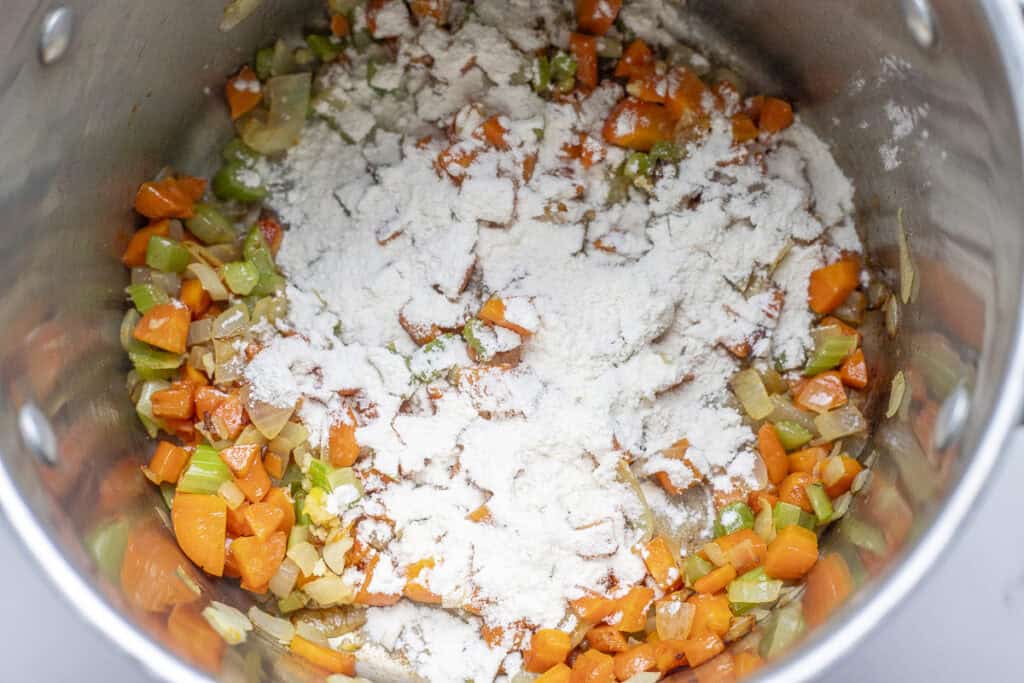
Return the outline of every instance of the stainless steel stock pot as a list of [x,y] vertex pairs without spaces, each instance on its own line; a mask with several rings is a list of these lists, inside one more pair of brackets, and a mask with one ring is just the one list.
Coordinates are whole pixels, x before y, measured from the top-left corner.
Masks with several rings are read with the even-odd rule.
[[[786,95],[831,145],[840,164],[855,181],[858,223],[873,261],[894,285],[898,280],[897,211],[902,208],[920,281],[915,303],[904,308],[884,373],[908,367],[924,375],[937,399],[932,422],[900,426],[883,422],[866,448],[876,451],[876,473],[849,515],[861,514],[881,530],[883,542],[859,568],[863,581],[845,607],[763,674],[765,680],[802,681],[821,674],[906,597],[936,560],[981,494],[1000,455],[1019,443],[1024,380],[1022,281],[1024,269],[1024,25],[1019,4],[1009,0],[689,0],[670,21],[681,42],[701,48],[746,77],[761,91]],[[0,26],[0,261],[6,274],[0,310],[0,508],[50,579],[90,622],[146,666],[156,680],[208,680],[161,642],[161,631],[126,609],[82,544],[104,511],[102,483],[108,470],[127,456],[141,453],[144,442],[123,388],[125,371],[117,334],[126,277],[117,258],[132,229],[131,200],[135,185],[166,163],[195,172],[210,170],[209,153],[230,136],[219,93],[225,77],[274,35],[299,26],[321,6],[319,0],[269,0],[230,34],[217,31],[224,3],[100,0],[3,0]],[[262,644],[264,680],[293,680],[303,674],[295,665],[279,666],[284,655]],[[226,661],[223,679],[253,680],[252,656]],[[918,122],[912,134],[893,129],[892,108],[905,108]],[[203,589],[241,607],[247,598],[225,585],[212,583]],[[842,553],[845,539],[834,533],[830,542]]]

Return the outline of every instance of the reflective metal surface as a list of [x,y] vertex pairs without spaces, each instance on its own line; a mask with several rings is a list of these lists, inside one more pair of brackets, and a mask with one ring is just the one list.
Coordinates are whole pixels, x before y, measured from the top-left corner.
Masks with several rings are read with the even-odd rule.
[[[843,608],[765,676],[788,681],[808,679],[850,648],[916,585],[979,495],[1010,429],[1018,423],[1022,399],[1021,288],[1024,265],[1022,130],[1024,36],[1018,4],[1011,0],[931,1],[931,41],[915,40],[901,2],[802,0],[692,0],[675,28],[683,41],[708,49],[763,89],[795,99],[802,115],[817,127],[857,186],[858,221],[874,262],[898,290],[897,211],[902,208],[919,282],[913,299],[900,307],[898,345],[875,353],[874,375],[886,380],[900,370],[909,378],[908,401],[891,419],[880,422],[873,442],[863,444],[861,457],[874,460],[877,469],[826,546],[842,558],[858,588]],[[116,511],[134,529],[143,529],[160,504],[133,467],[148,453],[123,389],[124,362],[116,339],[125,277],[117,258],[135,224],[129,208],[134,186],[167,162],[196,173],[207,170],[208,152],[228,134],[219,95],[224,77],[276,32],[299,25],[318,2],[270,1],[230,35],[216,32],[221,3],[158,3],[152,0],[75,2],[75,33],[63,58],[45,66],[39,60],[39,36],[49,7],[26,0],[6,0],[0,33],[0,203],[5,223],[0,255],[8,281],[0,306],[5,325],[0,331],[0,506],[59,589],[94,623],[159,677],[174,681],[206,680],[174,651],[197,660],[167,628],[163,615],[125,602],[83,544]],[[304,676],[301,667],[267,643],[252,638],[268,655],[262,661],[231,651],[221,668],[221,679],[293,680]],[[49,465],[18,419],[36,406],[56,438],[57,462]],[[915,113],[916,126],[890,154],[898,108]],[[224,584],[202,583],[203,592],[244,607],[245,596]],[[958,439],[952,430],[967,402],[970,407]],[[887,399],[884,392],[871,411],[881,421]]]

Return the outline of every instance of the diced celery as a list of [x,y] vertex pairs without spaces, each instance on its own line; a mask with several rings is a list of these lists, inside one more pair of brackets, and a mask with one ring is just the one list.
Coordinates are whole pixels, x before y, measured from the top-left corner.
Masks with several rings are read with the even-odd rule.
[[341,50],[341,46],[333,42],[329,36],[323,35],[311,34],[306,37],[306,43],[317,59],[323,62],[330,62],[335,60],[339,55]]
[[533,76],[531,80],[531,84],[534,90],[538,93],[546,92],[550,86],[552,73],[551,64],[547,57],[542,55],[537,58],[533,65]]
[[792,603],[775,612],[765,626],[759,649],[761,656],[767,659],[775,657],[782,653],[795,643],[802,634],[805,627],[801,605],[797,603]]
[[258,283],[250,293],[256,296],[267,296],[272,294],[284,285],[284,278],[277,273],[272,254],[263,236],[258,227],[253,227],[247,236],[243,245],[243,253],[244,259],[256,267],[260,277]]
[[189,230],[204,243],[210,245],[231,243],[236,239],[237,234],[232,223],[216,206],[206,203],[197,203],[193,209],[194,215],[186,223]]
[[685,564],[685,580],[687,585],[691,586],[696,581],[709,573],[713,570],[713,566],[709,561],[705,560],[696,554],[691,554],[686,557]]
[[784,420],[774,423],[775,429],[781,443],[785,450],[790,451],[794,450],[807,443],[813,438],[813,434],[798,423]]
[[308,474],[310,481],[314,487],[320,488],[330,493],[333,489],[329,476],[333,469],[330,465],[320,460],[315,459],[310,462],[308,470]]
[[743,529],[749,529],[753,528],[754,522],[754,516],[750,507],[744,502],[740,501],[736,501],[722,508],[715,523],[715,534],[717,538]]
[[327,479],[330,483],[332,491],[345,486],[351,486],[357,489],[361,497],[363,492],[362,483],[355,474],[354,470],[351,467],[335,468],[327,474]]
[[230,290],[235,293],[244,296],[249,294],[259,282],[260,274],[255,265],[247,261],[238,261],[227,263],[223,267],[223,275],[225,282]]
[[672,142],[666,141],[661,141],[654,143],[648,155],[652,162],[662,161],[666,161],[674,163],[681,161],[685,156],[686,152],[685,148]]
[[651,166],[649,156],[642,152],[633,152],[627,158],[622,167],[622,172],[625,177],[632,179],[639,177],[644,177],[648,175]]
[[308,541],[309,535],[309,527],[305,524],[297,524],[290,530],[287,547],[290,548],[299,543]]
[[622,41],[611,38],[605,36],[597,37],[597,53],[600,58],[617,59],[621,57],[623,50]]
[[145,348],[129,352],[129,358],[136,370],[143,376],[150,372],[155,372],[178,369],[186,357],[182,354],[177,354],[149,348]]
[[858,340],[857,335],[849,335],[836,325],[818,329],[818,339],[815,349],[804,370],[805,376],[813,376],[837,366],[848,356],[856,350]]
[[187,249],[178,242],[158,235],[150,236],[147,248],[146,259],[146,265],[159,271],[181,273],[186,269],[191,260],[191,255]]
[[778,599],[783,583],[782,581],[769,578],[761,566],[744,574],[731,582],[727,587],[729,602],[737,604],[760,604],[773,602]]
[[774,410],[774,406],[765,388],[760,376],[755,369],[749,368],[735,374],[729,381],[730,386],[750,418],[756,420],[762,420]]
[[814,517],[803,510],[798,506],[782,501],[775,502],[773,513],[775,530],[780,531],[787,526],[798,525],[813,530],[816,526]]
[[158,287],[150,283],[130,285],[126,287],[126,292],[131,299],[135,307],[140,313],[144,314],[157,305],[169,302],[168,294]]
[[254,71],[259,79],[262,81],[269,79],[273,74],[274,52],[274,47],[266,47],[257,50],[254,59]]
[[462,336],[466,343],[476,353],[476,358],[486,360],[487,353],[479,337],[482,332],[484,327],[484,323],[478,319],[472,318],[464,326],[462,332]]
[[821,483],[813,483],[804,487],[818,521],[818,524],[825,524],[830,520],[833,514],[833,509],[832,502]]
[[203,444],[196,447],[195,451],[178,483],[178,491],[185,493],[215,494],[223,483],[232,479],[230,471],[227,465],[221,458],[218,451],[211,446]]
[[119,583],[121,566],[130,529],[130,523],[123,519],[114,519],[96,528],[86,539],[85,543],[90,555],[98,568],[101,575],[113,583]]
[[229,163],[237,163],[246,166],[255,162],[261,155],[247,146],[241,139],[236,137],[229,141],[222,150],[221,155],[224,162]]
[[139,418],[151,438],[155,438],[162,425],[153,415],[151,398],[153,393],[171,387],[168,382],[154,379],[145,381],[140,391],[138,400],[136,402],[136,411]]
[[551,60],[550,64],[551,78],[561,92],[570,92],[575,86],[575,76],[578,66],[576,59],[571,55],[559,51]]
[[169,483],[163,483],[160,487],[161,496],[169,511],[172,508],[176,490],[174,485]]
[[283,614],[287,614],[303,608],[308,603],[308,598],[301,590],[296,590],[278,601],[278,609]]
[[[262,183],[252,184],[248,176],[253,176],[256,181],[260,180],[259,176],[253,171],[247,168],[243,162],[231,161],[224,164],[213,177],[211,184],[213,191],[218,198],[224,200],[235,200],[243,202],[258,202],[267,196],[267,189]],[[234,230],[232,229],[230,238],[234,239]]]

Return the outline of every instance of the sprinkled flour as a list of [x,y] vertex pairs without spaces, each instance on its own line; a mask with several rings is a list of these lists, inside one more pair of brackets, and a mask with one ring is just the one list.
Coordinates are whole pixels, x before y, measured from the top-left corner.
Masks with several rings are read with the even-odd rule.
[[[678,166],[666,165],[648,194],[632,187],[623,203],[605,205],[625,150],[604,144],[600,128],[624,89],[607,82],[576,103],[543,100],[517,78],[525,62],[519,49],[566,42],[566,26],[548,16],[546,36],[525,2],[516,21],[489,25],[489,2],[454,35],[431,27],[413,28],[402,2],[391,2],[375,17],[379,36],[403,36],[394,66],[371,88],[364,59],[333,67],[318,86],[326,94],[298,144],[281,160],[256,166],[287,233],[277,259],[287,279],[288,316],[261,334],[262,349],[244,369],[255,398],[282,407],[296,405],[314,446],[327,447],[332,424],[355,422],[365,496],[353,504],[348,490],[329,503],[361,542],[380,551],[368,592],[400,594],[409,566],[430,559],[416,580],[440,599],[440,607],[410,603],[370,609],[365,634],[374,645],[400,657],[429,681],[486,680],[518,670],[523,636],[536,627],[572,627],[565,603],[590,591],[618,596],[647,575],[635,546],[643,536],[643,506],[620,472],[627,464],[638,477],[648,505],[673,528],[695,534],[709,529],[711,495],[760,487],[764,478],[751,430],[727,387],[741,349],[755,362],[794,369],[806,359],[812,317],[805,302],[809,274],[842,251],[860,251],[852,216],[852,187],[822,142],[799,121],[751,158],[734,146],[728,118],[716,114],[709,133]],[[675,487],[709,493],[680,506],[649,478],[665,471]],[[508,327],[486,325],[475,318],[493,296],[503,300]],[[505,133],[506,150],[487,144],[476,131],[495,115]],[[564,152],[581,141],[605,160],[587,168]],[[665,31],[631,14],[634,30],[659,41]],[[684,460],[667,457],[663,451],[684,437],[691,444]],[[481,337],[472,347],[461,333],[475,324]],[[366,576],[350,568],[342,578],[357,586]]]

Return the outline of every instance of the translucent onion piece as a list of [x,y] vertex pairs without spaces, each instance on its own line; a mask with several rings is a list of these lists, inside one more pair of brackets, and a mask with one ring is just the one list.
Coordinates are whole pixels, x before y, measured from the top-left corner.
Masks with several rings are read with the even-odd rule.
[[759,374],[766,389],[770,394],[783,394],[787,392],[789,387],[781,375],[772,367],[758,369]]
[[766,418],[773,410],[772,402],[757,371],[753,369],[748,369],[737,373],[730,379],[730,385],[747,414],[754,420],[760,420]]
[[242,255],[242,251],[240,247],[237,243],[232,243],[228,244],[219,244],[206,246],[206,250],[209,255],[214,257],[224,263],[241,260]]
[[235,510],[245,501],[245,495],[241,489],[237,486],[234,481],[226,481],[220,485],[217,492],[220,497],[224,499],[230,509]]
[[892,379],[891,389],[886,414],[886,418],[891,418],[897,414],[903,402],[906,388],[906,381],[903,371],[898,371]]
[[321,557],[311,543],[303,541],[295,544],[288,549],[287,553],[287,557],[293,560],[304,574],[308,576],[312,575],[317,562]]
[[188,338],[187,342],[190,347],[196,344],[202,344],[208,342],[212,339],[213,320],[209,318],[195,320],[190,324]]
[[279,435],[287,424],[294,411],[294,406],[282,407],[250,398],[247,402],[247,409],[252,423],[267,440],[273,440]]
[[252,622],[240,611],[233,607],[217,601],[212,601],[209,606],[203,609],[202,615],[210,625],[228,645],[237,645],[246,641],[247,633],[253,629]]
[[357,630],[366,623],[366,610],[345,606],[329,608],[313,610],[304,610],[293,616],[292,621],[298,626],[299,622],[304,622],[321,633],[321,638],[335,638]]
[[290,594],[294,587],[300,573],[299,566],[289,558],[285,558],[272,578],[269,583],[269,587],[270,591],[279,598],[283,598]]
[[181,285],[181,277],[176,273],[171,272],[153,271],[151,278],[151,282],[170,296],[175,297],[178,295]]
[[639,672],[624,681],[624,683],[655,683],[661,679],[661,674],[657,672]]
[[797,423],[802,427],[813,432],[817,431],[814,415],[797,408],[786,396],[774,395],[771,398],[773,408],[768,420],[774,423],[786,421]]
[[767,544],[775,539],[776,533],[774,525],[774,518],[772,506],[765,503],[755,518],[754,526],[754,530]]
[[212,300],[217,301],[226,301],[229,297],[229,293],[227,289],[223,284],[215,270],[209,264],[194,261],[188,265],[187,270],[200,280],[204,290],[209,294]]
[[238,353],[231,341],[214,340],[214,358],[215,362],[214,373],[215,381],[219,384],[224,384],[232,382],[240,377],[241,369],[238,359]]
[[886,330],[890,338],[894,338],[899,330],[900,318],[900,305],[895,296],[890,294],[884,306],[885,320],[885,324]]
[[268,80],[264,87],[264,101],[269,105],[269,110],[257,109],[238,121],[237,127],[240,136],[247,145],[261,154],[270,155],[282,153],[291,147],[298,141],[306,118],[311,88],[311,76],[308,72],[276,76]]
[[246,306],[240,303],[230,307],[217,316],[212,325],[212,334],[215,339],[226,339],[244,334],[248,329],[250,324],[248,310]]
[[305,426],[294,422],[288,422],[270,443],[269,448],[274,452],[280,454],[288,454],[308,438],[309,433]]
[[287,312],[287,301],[282,297],[274,297],[268,296],[260,299],[254,304],[251,318],[253,322],[259,321],[264,319],[272,323],[283,317]]
[[904,224],[902,206],[898,211],[898,236],[900,279],[900,298],[904,304],[910,303],[911,297],[914,290],[915,272],[914,266],[911,258],[909,246]]
[[848,436],[866,430],[867,426],[866,420],[857,408],[848,404],[840,408],[822,414],[813,419],[821,436],[825,440],[830,441]]
[[296,628],[296,634],[301,637],[307,640],[324,645],[328,645],[327,639],[313,626],[307,622],[293,622]]
[[323,559],[328,568],[335,573],[340,574],[344,571],[346,554],[353,545],[353,540],[350,536],[344,535],[340,535],[339,537],[325,544],[322,550]]
[[231,0],[224,10],[224,14],[219,26],[219,31],[226,32],[231,30],[252,14],[255,9],[262,3],[262,0]]
[[148,284],[152,283],[152,275],[155,271],[147,267],[135,267],[131,269],[131,279],[130,277],[131,284]]
[[696,608],[693,604],[679,600],[664,600],[656,603],[655,616],[656,630],[660,639],[686,639],[689,635],[695,614]]
[[262,447],[267,444],[267,441],[257,428],[250,424],[246,426],[238,437],[235,442],[236,445],[257,445]]
[[335,575],[326,575],[305,584],[301,589],[321,607],[328,607],[343,604],[349,604],[354,600],[356,593],[354,587]]
[[136,309],[130,308],[126,312],[121,324],[119,332],[119,338],[122,348],[127,352],[134,352],[143,347],[141,342],[135,339],[133,334],[134,330],[141,318],[141,316]]
[[285,646],[290,644],[295,634],[295,629],[290,621],[272,616],[255,606],[251,606],[248,612],[248,617],[256,628],[272,637]]
[[855,290],[846,298],[842,304],[833,311],[833,315],[849,325],[859,326],[863,321],[867,305],[867,298],[865,294],[859,290]]

